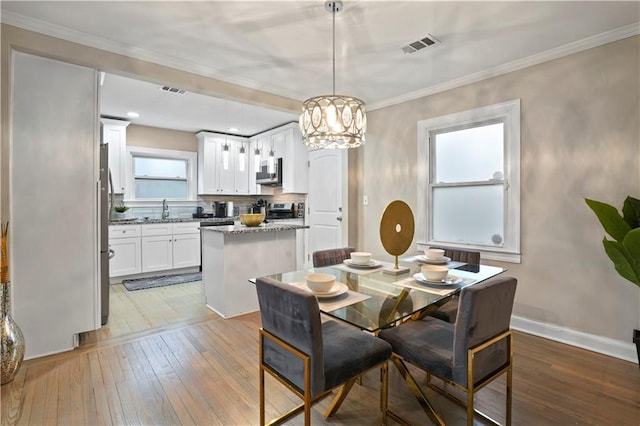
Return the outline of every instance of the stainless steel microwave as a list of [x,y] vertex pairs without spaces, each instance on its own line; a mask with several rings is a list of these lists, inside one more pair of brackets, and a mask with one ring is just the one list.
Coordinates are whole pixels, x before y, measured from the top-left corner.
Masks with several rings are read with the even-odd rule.
[[282,186],[282,158],[277,158],[275,162],[275,173],[268,173],[268,161],[264,159],[261,163],[261,168],[256,174],[256,184],[275,186]]

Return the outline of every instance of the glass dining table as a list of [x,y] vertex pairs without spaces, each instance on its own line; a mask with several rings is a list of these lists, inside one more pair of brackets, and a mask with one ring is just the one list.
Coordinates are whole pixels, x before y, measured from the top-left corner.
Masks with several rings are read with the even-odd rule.
[[505,269],[499,267],[484,265],[476,265],[452,261],[448,262],[449,274],[444,282],[427,282],[421,274],[421,255],[411,255],[399,259],[399,265],[408,268],[408,272],[397,275],[385,273],[384,269],[393,267],[393,263],[379,260],[375,260],[365,266],[357,266],[348,261],[341,264],[323,267],[318,267],[269,275],[270,278],[308,290],[306,286],[306,276],[312,273],[327,273],[336,276],[336,290],[327,294],[317,295],[320,309],[325,314],[367,331],[374,333],[412,318],[419,318],[432,312],[467,286],[481,282],[503,273]]

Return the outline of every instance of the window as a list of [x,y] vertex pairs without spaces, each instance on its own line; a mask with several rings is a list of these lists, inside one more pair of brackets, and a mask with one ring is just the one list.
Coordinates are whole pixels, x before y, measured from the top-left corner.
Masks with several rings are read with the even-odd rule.
[[148,148],[128,147],[130,170],[127,192],[129,200],[139,201],[164,199],[175,200],[192,200],[196,199],[195,188],[195,173],[196,153],[179,151]]
[[480,250],[484,259],[520,262],[519,232],[520,128],[520,106],[519,99],[499,104],[426,120],[418,122],[418,197],[417,234],[418,248],[423,249],[430,245],[442,245]]

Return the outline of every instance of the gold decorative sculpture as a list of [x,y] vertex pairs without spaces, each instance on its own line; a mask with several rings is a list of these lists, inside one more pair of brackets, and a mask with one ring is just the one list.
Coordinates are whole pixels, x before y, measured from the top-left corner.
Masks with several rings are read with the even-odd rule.
[[413,213],[408,205],[404,201],[397,200],[392,202],[388,205],[383,213],[380,224],[380,237],[383,246],[388,253],[395,257],[395,266],[392,268],[385,268],[383,272],[395,275],[401,274],[409,271],[409,268],[398,266],[398,257],[406,252],[409,248],[413,240],[415,225]]
[[24,337],[20,329],[10,315],[10,286],[8,266],[7,240],[8,228],[8,223],[2,223],[1,228],[2,235],[1,240],[0,279],[0,315],[1,357],[0,361],[1,373],[1,384],[3,385],[12,381],[20,367],[24,356],[25,346]]

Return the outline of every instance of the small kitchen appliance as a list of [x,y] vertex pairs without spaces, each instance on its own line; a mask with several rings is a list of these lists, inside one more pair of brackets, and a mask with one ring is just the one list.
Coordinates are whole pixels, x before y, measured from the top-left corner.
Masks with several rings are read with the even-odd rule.
[[294,203],[274,203],[269,206],[267,218],[272,220],[277,219],[287,219],[295,217],[294,212]]

